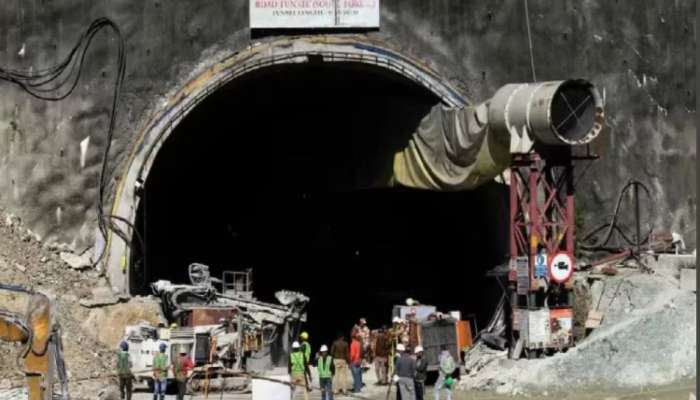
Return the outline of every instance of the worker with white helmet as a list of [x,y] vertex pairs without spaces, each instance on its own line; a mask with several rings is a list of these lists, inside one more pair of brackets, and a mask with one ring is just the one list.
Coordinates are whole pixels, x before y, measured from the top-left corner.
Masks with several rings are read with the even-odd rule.
[[295,341],[292,344],[292,351],[289,356],[288,369],[290,376],[290,380],[293,385],[292,396],[293,397],[296,390],[297,386],[303,386],[304,399],[308,399],[308,384],[307,377],[310,373],[307,361],[306,363],[306,358],[299,342]]
[[335,368],[332,356],[328,354],[328,348],[325,344],[320,347],[317,363],[317,369],[319,377],[319,383],[321,390],[321,400],[333,400],[333,387],[332,382],[335,372]]
[[416,400],[424,400],[425,382],[427,378],[428,368],[428,364],[427,360],[423,357],[424,353],[423,347],[419,345],[414,350],[416,358],[415,390],[416,396],[415,394]]
[[415,386],[416,362],[407,351],[406,346],[399,342],[396,349],[399,354],[396,363],[394,380],[397,384],[401,400],[415,400]]

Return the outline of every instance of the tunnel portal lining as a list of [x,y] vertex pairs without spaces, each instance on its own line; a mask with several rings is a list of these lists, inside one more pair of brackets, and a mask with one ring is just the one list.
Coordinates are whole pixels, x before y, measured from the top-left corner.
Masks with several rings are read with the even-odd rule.
[[[126,162],[114,195],[112,214],[134,223],[140,199],[137,193],[138,187],[145,182],[157,154],[164,142],[182,120],[205,98],[228,83],[250,72],[267,66],[311,62],[350,62],[377,66],[394,72],[424,87],[437,96],[447,106],[464,106],[470,103],[443,78],[422,63],[396,51],[383,44],[361,36],[348,36],[338,37],[315,36],[311,37],[285,38],[263,43],[257,43],[240,52],[229,52],[212,63],[209,59],[195,76],[165,98],[151,114],[152,116],[138,135]],[[110,232],[106,243],[96,243],[96,252],[107,251],[103,264],[113,289],[124,294],[128,294],[129,282],[128,264],[129,256],[129,245],[120,240],[113,240],[114,235]],[[126,223],[115,222],[124,231],[133,233]]]

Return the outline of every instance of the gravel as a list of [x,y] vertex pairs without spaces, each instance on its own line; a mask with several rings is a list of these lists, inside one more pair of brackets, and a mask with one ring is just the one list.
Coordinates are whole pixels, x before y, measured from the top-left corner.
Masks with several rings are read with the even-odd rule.
[[[24,286],[45,294],[52,300],[53,310],[61,327],[66,365],[70,379],[82,379],[88,376],[105,375],[113,372],[115,351],[94,339],[92,333],[96,327],[84,327],[82,323],[87,310],[79,305],[79,300],[91,296],[91,290],[107,282],[97,272],[90,268],[83,271],[78,271],[68,266],[61,260],[59,252],[67,249],[67,245],[47,245],[40,242],[37,236],[22,227],[21,221],[15,217],[5,214],[0,209],[0,274],[0,283]],[[0,398],[12,398],[21,397],[21,391],[7,389],[23,385],[23,374],[18,371],[15,360],[21,348],[19,344],[0,342]],[[70,393],[72,399],[95,398],[96,393],[111,379],[98,379],[69,383]],[[26,310],[26,296],[0,291],[0,308],[24,314]]]
[[499,393],[517,395],[525,393],[560,392],[576,389],[608,389],[641,388],[665,385],[696,378],[696,296],[694,292],[680,290],[677,278],[672,274],[647,274],[635,269],[622,268],[619,275],[594,281],[590,288],[592,305],[605,313],[602,324],[574,348],[544,359],[532,360],[508,360],[506,352],[492,351],[479,343],[469,355],[467,366],[470,373],[460,381],[460,389],[493,390]]

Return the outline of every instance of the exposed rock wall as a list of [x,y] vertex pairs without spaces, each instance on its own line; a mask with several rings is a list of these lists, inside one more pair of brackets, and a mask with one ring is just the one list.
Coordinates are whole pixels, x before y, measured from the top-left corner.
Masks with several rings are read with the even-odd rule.
[[[695,247],[696,190],[695,81],[695,2],[688,0],[657,2],[632,0],[564,1],[529,0],[529,9],[537,80],[584,77],[594,82],[606,96],[607,127],[593,149],[603,157],[588,169],[577,193],[590,226],[612,206],[619,189],[630,177],[642,180],[653,189],[656,227],[684,232],[687,245]],[[248,22],[247,0],[180,1],[142,0],[61,1],[27,0],[18,2],[0,2],[0,62],[4,68],[41,68],[61,60],[94,17],[107,16],[119,24],[127,42],[127,71],[119,119],[109,164],[116,179],[123,171],[123,157],[133,143],[134,135],[151,116],[149,112],[165,93],[179,87],[198,64],[205,62],[219,49],[239,49],[266,38],[251,39]],[[6,83],[0,84],[0,206],[20,216],[42,238],[67,242],[79,249],[91,245],[94,237],[97,183],[115,73],[115,40],[110,36],[99,34],[89,54],[83,77],[74,95],[58,104],[38,101]],[[523,2],[444,0],[382,0],[381,30],[369,34],[430,65],[473,101],[485,100],[504,83],[532,80]],[[81,167],[79,143],[90,138],[85,165]]]

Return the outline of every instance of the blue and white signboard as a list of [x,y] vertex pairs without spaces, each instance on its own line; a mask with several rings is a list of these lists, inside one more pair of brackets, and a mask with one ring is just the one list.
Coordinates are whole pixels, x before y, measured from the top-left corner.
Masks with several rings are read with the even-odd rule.
[[535,256],[534,271],[535,278],[547,278],[547,254],[543,249]]

